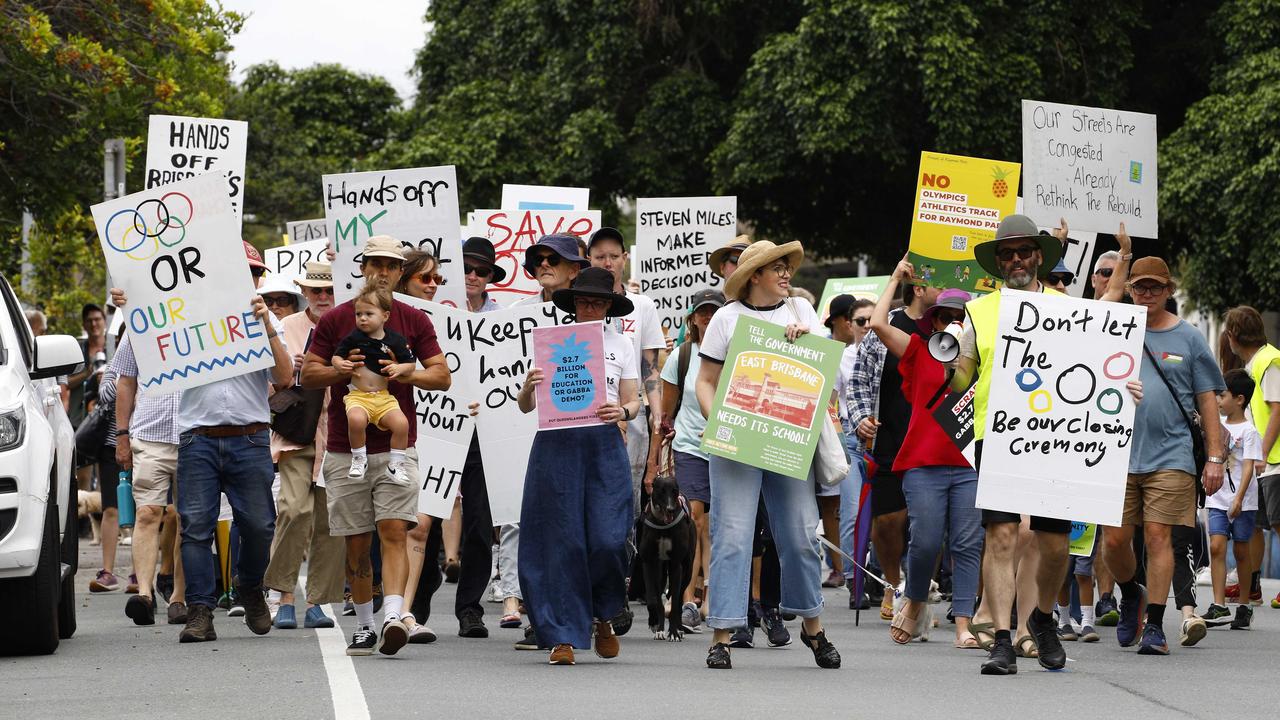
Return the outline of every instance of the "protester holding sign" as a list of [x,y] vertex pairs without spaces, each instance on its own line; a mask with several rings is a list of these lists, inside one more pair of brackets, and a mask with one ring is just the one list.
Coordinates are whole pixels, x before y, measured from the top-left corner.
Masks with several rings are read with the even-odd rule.
[[[357,614],[357,627],[347,651],[350,655],[369,655],[376,649],[383,654],[395,654],[408,639],[408,630],[400,620],[407,572],[405,533],[415,521],[419,489],[416,482],[401,484],[386,476],[391,435],[375,427],[368,430],[366,440],[368,467],[363,477],[349,478],[352,458],[344,400],[353,374],[366,357],[357,352],[335,362],[331,361],[341,340],[356,328],[354,303],[347,300],[321,318],[302,368],[302,386],[310,388],[330,387],[329,430],[323,470],[328,496],[331,534],[346,537],[347,570]],[[410,373],[397,373],[387,388],[406,417],[415,415],[413,388],[446,389],[450,383],[449,372],[429,318],[419,311],[393,300],[387,327],[403,336],[422,365]],[[367,282],[387,290],[396,286],[402,275],[403,255],[399,241],[387,236],[374,236],[364,244],[360,268]],[[373,595],[370,550],[375,528],[381,539],[384,619],[381,636],[373,630]],[[417,479],[416,424],[411,422],[404,466],[405,476]]]
[[294,285],[295,281],[289,278],[269,273],[264,277],[263,283],[259,290],[266,304],[276,318],[282,321],[288,316],[296,313],[301,309],[303,302],[302,294]]
[[[618,333],[604,333],[605,383],[595,391],[604,393],[606,402],[595,412],[602,424],[538,431],[530,453],[521,514],[520,583],[540,647],[551,648],[550,665],[573,665],[575,649],[590,648],[594,634],[595,653],[604,659],[616,657],[620,646],[610,621],[625,605],[627,558],[626,540],[632,520],[628,457],[618,425],[634,418],[640,407],[631,343]],[[626,316],[634,310],[631,300],[613,290],[616,280],[606,269],[588,268],[577,277],[572,288],[555,291],[552,298],[558,308],[573,315],[579,324]],[[530,368],[517,398],[522,412],[529,413],[537,409],[536,388],[546,380],[542,367]]]
[[[839,668],[841,656],[825,635],[820,618],[822,607],[819,548],[814,531],[818,521],[812,475],[802,481],[715,455],[710,458],[711,510],[711,587],[729,589],[711,594],[707,624],[715,629],[706,663],[711,669],[731,669],[728,641],[734,629],[747,625],[747,593],[733,590],[748,588],[750,577],[750,556],[759,500],[763,490],[771,531],[779,552],[782,571],[782,610],[804,618],[801,639],[812,651],[820,668]],[[735,326],[740,316],[784,326],[787,340],[793,341],[821,324],[811,304],[789,297],[790,279],[803,260],[804,250],[798,241],[779,246],[769,241],[757,241],[742,252],[737,269],[726,283],[726,296],[734,300],[720,309],[712,319],[698,352],[702,363],[695,388],[703,417],[710,417]]]
[[904,474],[903,484],[911,530],[907,562],[905,593],[907,601],[892,621],[891,636],[897,644],[906,644],[922,630],[916,626],[921,609],[928,600],[930,584],[946,536],[953,566],[952,608],[956,624],[956,648],[977,648],[977,641],[967,628],[974,614],[982,547],[980,514],[976,506],[977,475],[952,438],[934,418],[934,410],[947,399],[948,382],[943,364],[931,356],[923,333],[941,332],[953,323],[963,323],[969,294],[960,290],[944,290],[918,321],[921,333],[907,333],[889,323],[889,308],[900,284],[914,280],[912,265],[903,257],[881,296],[872,315],[872,329],[899,362],[903,393],[913,408],[907,431],[892,470]]

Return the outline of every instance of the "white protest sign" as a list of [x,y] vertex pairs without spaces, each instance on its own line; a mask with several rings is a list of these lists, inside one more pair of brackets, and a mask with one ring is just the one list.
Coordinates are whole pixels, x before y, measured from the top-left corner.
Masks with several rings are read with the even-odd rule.
[[291,221],[286,223],[286,233],[288,237],[287,244],[296,244],[318,240],[328,240],[328,226],[324,218],[311,220]]
[[369,237],[380,235],[395,237],[407,249],[419,249],[429,252],[440,261],[440,273],[447,280],[437,291],[434,301],[460,308],[465,304],[456,174],[454,166],[443,166],[327,175],[322,178],[322,190],[330,239],[336,254],[333,264],[335,299],[340,303],[352,299],[364,283],[360,267],[362,249]]
[[321,239],[304,242],[295,242],[285,245],[268,249],[262,254],[269,273],[281,276],[288,281],[304,277],[306,262],[328,262],[326,252],[329,241]]
[[451,387],[445,391],[428,391],[415,388],[414,395],[417,430],[417,448],[420,489],[418,511],[443,520],[450,517],[459,488],[475,425],[468,408],[474,394],[468,381],[468,374],[462,366],[462,360],[473,361],[462,342],[462,331],[468,315],[465,311],[397,293],[394,299],[421,310],[430,317],[451,375]]
[[1115,233],[1123,221],[1130,236],[1153,238],[1158,237],[1156,115],[1029,100],[1022,100],[1023,158],[1022,173],[1026,212],[1038,225],[1057,226],[1059,217],[1066,217],[1071,230]]
[[1145,330],[1145,310],[1136,306],[1012,290],[1002,289],[981,458],[977,505],[982,508],[1116,526],[1121,524],[1135,407],[1125,383],[1139,376]]
[[485,237],[493,243],[495,248],[495,263],[506,271],[506,276],[501,283],[491,283],[488,287],[489,296],[500,305],[505,307],[516,301],[540,292],[541,288],[537,280],[523,268],[525,250],[545,234],[568,233],[587,238],[602,224],[600,211],[582,210],[560,211],[494,209],[475,211],[473,221],[468,229],[469,236]]
[[503,184],[500,205],[503,209],[541,210],[587,210],[589,202],[589,188],[509,184]]
[[736,197],[700,197],[695,198],[641,198],[636,200],[636,252],[638,256],[640,293],[653,299],[663,327],[674,337],[684,321],[690,296],[700,289],[721,287],[724,280],[712,272],[708,264],[709,254],[736,237]]
[[[1068,224],[1069,234],[1062,261],[1065,266],[1074,276],[1072,284],[1067,287],[1067,294],[1073,297],[1083,298],[1087,290],[1091,292],[1090,277],[1092,270],[1092,260],[1098,233],[1078,230]],[[1017,197],[1015,212],[1025,214],[1023,197]],[[1060,225],[1055,221],[1053,226],[1040,226],[1039,229],[1052,234]]]
[[519,522],[524,482],[531,446],[538,427],[537,412],[522,413],[516,401],[516,396],[533,361],[533,328],[567,323],[569,319],[549,302],[512,307],[488,313],[467,315],[462,334],[466,353],[463,357],[462,370],[480,408],[476,423],[493,523],[499,525]]
[[139,368],[138,387],[149,392],[164,393],[196,387],[274,365],[266,329],[250,309],[255,290],[239,236],[239,221],[235,217],[222,175],[205,174],[95,205],[91,208],[106,262],[114,283],[125,291],[129,302],[124,311]]
[[216,173],[223,177],[237,223],[237,238],[243,207],[243,195],[247,148],[248,123],[243,121],[161,115],[151,115],[149,119],[145,176],[145,187],[149,189],[205,173]]

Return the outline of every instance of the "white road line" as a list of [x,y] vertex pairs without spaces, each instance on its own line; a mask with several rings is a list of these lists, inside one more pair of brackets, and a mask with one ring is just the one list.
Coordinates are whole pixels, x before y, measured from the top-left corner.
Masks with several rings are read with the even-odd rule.
[[[335,628],[317,628],[316,632],[329,685],[335,718],[339,720],[369,720],[370,715],[361,684],[355,670],[351,657],[346,655],[347,642],[340,625],[335,622]],[[300,576],[298,585],[302,588],[306,588],[306,576]]]

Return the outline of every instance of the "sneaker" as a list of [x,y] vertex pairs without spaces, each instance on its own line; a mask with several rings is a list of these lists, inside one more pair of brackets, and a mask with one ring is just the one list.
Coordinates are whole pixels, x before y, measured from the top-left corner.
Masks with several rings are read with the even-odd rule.
[[1057,635],[1061,641],[1076,641],[1079,639],[1079,635],[1071,624],[1072,623],[1068,622],[1057,627]]
[[348,475],[349,478],[363,478],[366,472],[367,466],[367,456],[357,456],[353,455]]
[[499,604],[503,602],[505,598],[505,593],[501,588],[497,579],[495,577],[491,582],[489,594],[487,600],[489,602]]
[[1037,658],[1040,665],[1049,670],[1059,670],[1065,667],[1067,657],[1059,637],[1059,628],[1055,623],[1052,614],[1044,615],[1042,621],[1036,618],[1040,614],[1038,610],[1033,610],[1028,620],[1027,625],[1033,636],[1037,647]]
[[119,589],[118,577],[102,568],[89,584],[89,590],[93,593],[112,592]]
[[1138,650],[1138,654],[1147,655],[1169,655],[1169,649],[1164,631],[1159,625],[1147,624],[1144,628]]
[[1261,606],[1263,602],[1263,598],[1261,588],[1259,588],[1252,590],[1249,597],[1249,604],[1255,606]]
[[729,645],[722,643],[715,643],[709,650],[706,660],[707,667],[711,669],[732,669]]
[[836,571],[832,570],[827,577],[822,583],[822,587],[829,588],[838,588],[843,586],[844,582],[843,574]]
[[1001,639],[997,639],[991,647],[988,659],[981,665],[981,675],[1012,675],[1017,673],[1016,654],[1010,641]]
[[187,614],[187,618],[184,629],[179,633],[179,643],[185,643],[215,641],[217,637],[213,625],[213,614],[211,608],[201,605],[194,605],[189,607]]
[[131,573],[125,591],[126,594],[137,594],[139,591],[139,584],[137,580],[136,573]]
[[155,590],[158,593],[165,603],[169,603],[169,601],[174,589],[174,576],[171,574],[160,574],[156,575]]
[[1123,597],[1119,605],[1120,618],[1116,626],[1117,641],[1121,647],[1130,647],[1137,641],[1142,626],[1147,604],[1147,592],[1144,586],[1138,585],[1140,591],[1137,597]]
[[1253,615],[1253,609],[1247,605],[1242,604],[1237,607],[1235,617],[1230,626],[1232,630],[1246,630],[1250,628],[1251,622]]
[[700,632],[701,616],[697,605],[691,601],[683,604],[682,609],[681,622],[683,629],[686,633],[695,633]]
[[1225,589],[1225,596],[1228,601],[1238,601],[1239,597],[1239,586],[1237,582],[1226,586]]
[[481,612],[474,608],[465,608],[459,618],[459,637],[480,639],[489,637],[489,633],[482,619]]
[[1270,604],[1271,608],[1276,609],[1280,609],[1280,593],[1277,593],[1276,597],[1271,600]]
[[296,617],[296,608],[292,605],[286,604],[280,606],[272,624],[278,629],[289,630],[298,628]]
[[514,644],[515,650],[538,650],[539,646],[534,629],[532,625],[527,625],[524,630],[524,634],[522,639]]
[[1120,616],[1116,601],[1112,594],[1108,593],[1102,596],[1096,604],[1095,609],[1097,626],[1115,627],[1118,623]]
[[575,660],[572,646],[565,644],[559,644],[554,647],[549,656],[549,665],[575,665]]
[[774,608],[766,611],[761,621],[767,635],[769,647],[782,647],[790,644],[793,640],[784,624],[779,609]]
[[1082,626],[1079,636],[1080,641],[1088,643],[1097,642],[1100,640],[1100,636],[1092,625],[1086,625],[1088,624]]
[[378,652],[384,655],[395,655],[409,640],[409,630],[402,621],[397,618],[383,622],[381,642],[377,646]]
[[342,616],[347,617],[353,617],[356,613],[353,601],[349,592],[345,594],[343,607],[341,613]]
[[734,631],[730,640],[729,646],[733,648],[749,649],[754,647],[754,629],[748,626],[739,628]]
[[155,622],[155,606],[154,599],[150,597],[135,594],[126,601],[125,612],[126,616],[132,619],[136,625],[153,625]]
[[349,656],[367,656],[372,654],[378,642],[377,634],[370,628],[357,628],[352,635],[352,640],[347,647],[346,654]]
[[1207,626],[1204,620],[1199,617],[1192,616],[1183,620],[1180,627],[1180,645],[1184,647],[1189,647],[1193,646],[1206,636],[1207,630]]
[[609,622],[596,620],[593,641],[594,653],[602,659],[609,659],[616,658],[620,651],[620,643]]
[[1215,621],[1223,618],[1227,618],[1231,616],[1231,612],[1226,606],[1212,603],[1202,617],[1207,621]]
[[[387,475],[393,483],[404,486],[415,484],[409,477],[407,472],[403,466],[388,467]],[[354,460],[353,462],[353,471],[354,469]]]
[[174,602],[169,604],[167,610],[167,618],[168,624],[175,625],[185,625],[188,617],[188,609],[184,602]]
[[334,620],[327,615],[322,607],[318,605],[308,607],[304,619],[304,628],[332,628],[336,626]]
[[633,622],[634,614],[625,604],[621,611],[610,621],[615,634],[619,636],[623,636],[631,629]]
[[825,631],[819,631],[815,637],[807,635],[802,626],[801,635],[801,641],[812,650],[817,664],[822,669],[838,669],[841,664],[841,657],[835,647],[825,636]]
[[429,644],[434,642],[438,639],[436,634],[430,627],[420,624],[415,624],[410,631],[408,643],[413,644]]
[[456,560],[447,560],[442,569],[445,582],[452,584],[458,584],[460,573],[460,563]]
[[[253,633],[259,635],[267,634],[272,626],[271,616],[266,604],[266,599],[262,586],[252,587],[238,586],[238,592],[246,624]],[[296,617],[293,624],[296,629]]]

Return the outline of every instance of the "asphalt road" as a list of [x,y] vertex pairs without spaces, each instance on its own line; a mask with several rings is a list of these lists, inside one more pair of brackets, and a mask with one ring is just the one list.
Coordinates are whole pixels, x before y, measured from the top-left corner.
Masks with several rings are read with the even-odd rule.
[[[641,621],[622,641],[621,657],[607,662],[581,651],[575,667],[549,667],[544,653],[512,650],[521,632],[497,628],[497,605],[488,605],[489,640],[461,640],[451,614],[453,585],[445,585],[435,598],[431,626],[441,635],[437,644],[408,646],[395,657],[347,658],[343,651],[354,618],[340,618],[341,632],[298,629],[254,637],[240,619],[217,612],[214,622],[220,638],[212,644],[179,645],[176,626],[136,627],[123,615],[124,593],[89,594],[86,586],[99,561],[98,550],[82,543],[78,633],[50,657],[0,658],[0,717],[27,720],[76,718],[234,716],[273,718],[383,718],[455,716],[473,718],[751,717],[1000,718],[1103,717],[1132,718],[1264,717],[1278,696],[1273,668],[1280,641],[1280,610],[1257,608],[1253,631],[1214,630],[1195,648],[1177,648],[1169,658],[1144,657],[1115,645],[1113,628],[1100,628],[1102,643],[1067,643],[1071,660],[1066,671],[1046,673],[1032,660],[1022,660],[1016,677],[992,678],[978,675],[981,652],[953,649],[950,625],[935,629],[932,643],[895,646],[888,637],[888,624],[865,611],[857,628],[843,591],[827,590],[826,628],[845,659],[840,671],[820,671],[798,639],[798,622],[788,623],[798,641],[787,648],[734,650],[732,671],[713,672],[703,667],[708,635],[690,635],[682,644],[650,640]],[[1280,590],[1280,582],[1267,581],[1268,598]],[[129,548],[121,548],[121,567],[129,567]]]

